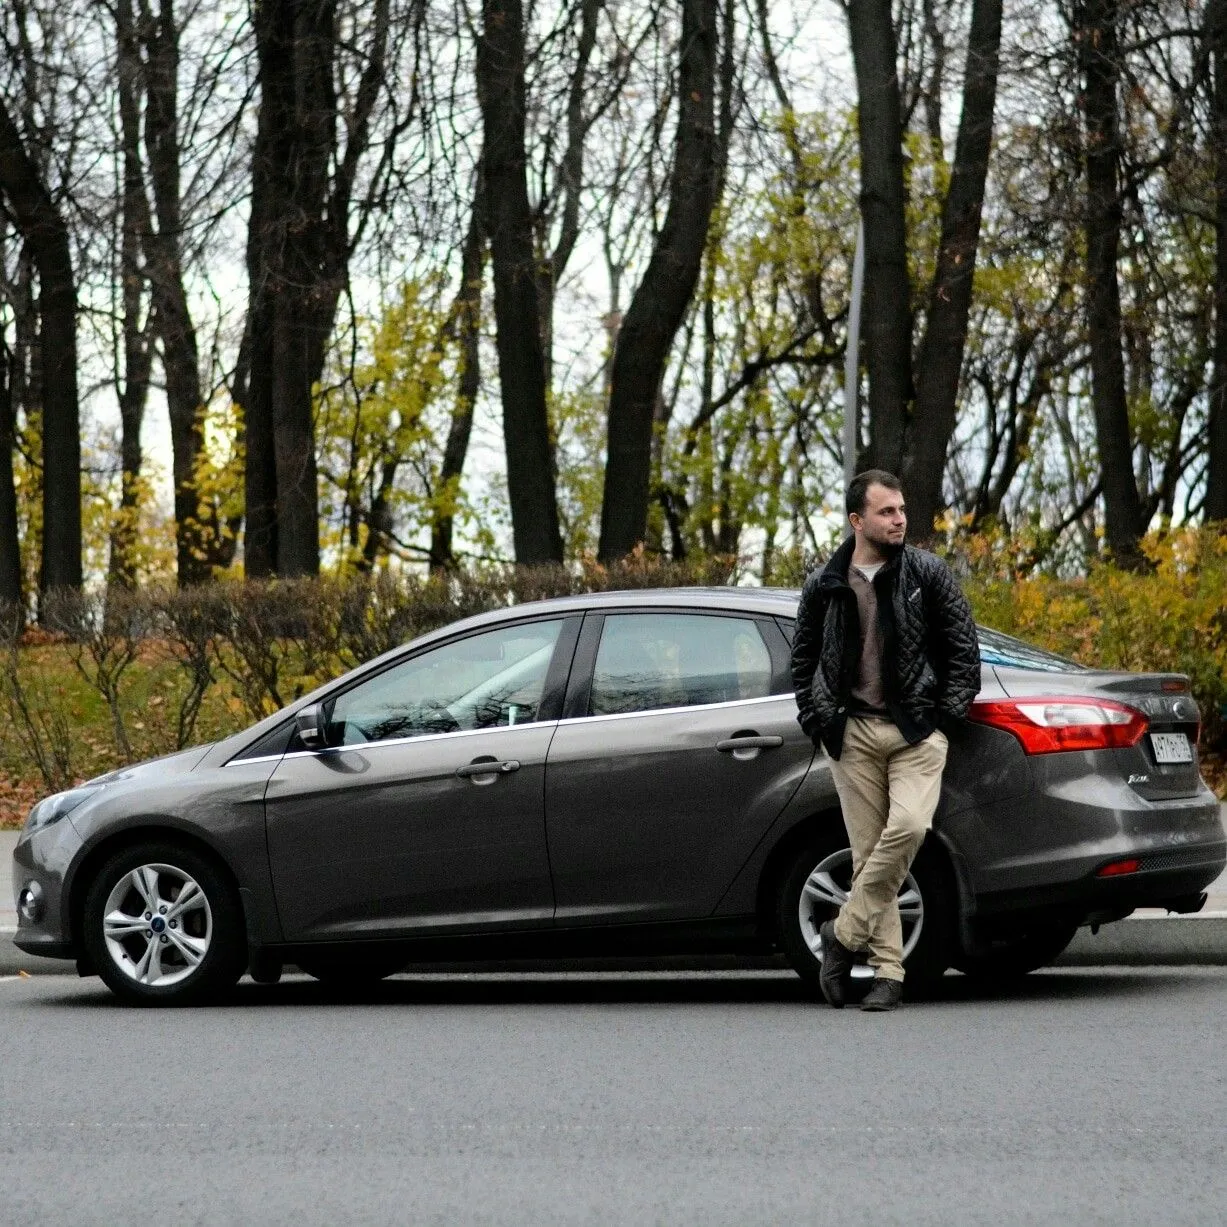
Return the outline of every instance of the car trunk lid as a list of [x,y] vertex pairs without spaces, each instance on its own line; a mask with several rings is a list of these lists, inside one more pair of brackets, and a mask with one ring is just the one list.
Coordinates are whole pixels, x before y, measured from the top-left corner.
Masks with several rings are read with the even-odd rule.
[[1000,685],[1011,698],[1051,696],[1100,697],[1122,703],[1143,713],[1148,721],[1147,731],[1133,747],[1098,751],[1139,795],[1154,801],[1195,796],[1201,787],[1196,748],[1201,715],[1184,676],[1172,673],[1145,674],[1089,670],[1066,673],[994,666]]

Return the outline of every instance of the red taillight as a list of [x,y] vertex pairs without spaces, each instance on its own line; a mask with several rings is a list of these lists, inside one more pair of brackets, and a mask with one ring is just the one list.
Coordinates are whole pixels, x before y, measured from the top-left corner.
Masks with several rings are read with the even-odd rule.
[[1060,696],[1005,700],[978,701],[972,705],[968,719],[1010,732],[1019,740],[1027,754],[1038,754],[1128,747],[1138,743],[1148,727],[1147,717],[1138,710],[1110,700]]
[[1096,876],[1103,877],[1127,875],[1135,873],[1139,871],[1141,863],[1140,859],[1130,859],[1111,863],[1098,870]]

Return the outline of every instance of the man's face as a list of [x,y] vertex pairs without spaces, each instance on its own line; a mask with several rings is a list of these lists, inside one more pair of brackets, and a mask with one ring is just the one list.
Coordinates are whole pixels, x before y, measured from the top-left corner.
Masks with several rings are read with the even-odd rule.
[[852,513],[849,518],[854,531],[865,540],[887,552],[903,546],[907,524],[903,493],[875,483],[868,487],[864,512],[859,515]]

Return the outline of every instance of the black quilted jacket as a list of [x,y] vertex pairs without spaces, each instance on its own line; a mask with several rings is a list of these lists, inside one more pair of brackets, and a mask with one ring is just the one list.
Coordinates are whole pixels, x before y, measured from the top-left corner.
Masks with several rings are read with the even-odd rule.
[[[883,688],[888,711],[908,743],[915,744],[927,737],[943,717],[964,718],[981,685],[977,634],[968,602],[946,564],[934,555],[908,545],[873,578],[882,633]],[[790,662],[800,725],[811,738],[820,739],[831,757],[840,758],[851,692],[859,670],[860,624],[856,597],[846,579],[856,539],[848,538],[822,569],[808,576],[801,595]]]

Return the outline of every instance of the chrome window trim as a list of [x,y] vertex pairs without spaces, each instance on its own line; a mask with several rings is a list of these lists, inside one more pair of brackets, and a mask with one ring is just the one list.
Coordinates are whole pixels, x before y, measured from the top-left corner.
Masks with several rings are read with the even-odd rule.
[[360,751],[437,741],[446,738],[460,738],[496,732],[515,733],[521,730],[536,729],[556,725],[557,721],[527,721],[522,724],[465,730],[456,730],[448,732],[395,738],[372,742],[364,742],[315,750],[287,751],[279,755],[272,755],[243,759],[231,759],[225,766],[308,757],[312,758],[346,752]]
[[245,767],[249,763],[279,763],[286,756],[282,754],[278,755],[256,755],[251,758],[241,758],[237,755],[232,758],[227,758],[226,762],[222,762],[222,767]]
[[222,768],[238,767],[246,765],[280,761],[285,753],[255,756],[244,758],[239,753],[222,764]]
[[532,729],[547,725],[566,726],[661,715],[735,708],[792,700],[795,696],[785,693],[747,699],[729,700],[716,703],[674,706],[627,712],[566,718],[555,722],[535,721],[517,725],[431,734],[337,747],[328,747],[317,751],[303,750],[245,759],[233,759],[224,764],[225,767],[295,758],[316,757],[344,752],[437,741],[444,738],[461,738],[498,731],[513,733],[523,729]]
[[601,714],[566,718],[559,721],[558,725],[590,724],[597,721],[618,720],[667,714],[713,710],[784,701],[791,701],[795,703],[795,696],[790,692],[747,699],[729,700],[712,703],[684,705],[646,709],[627,712]]

